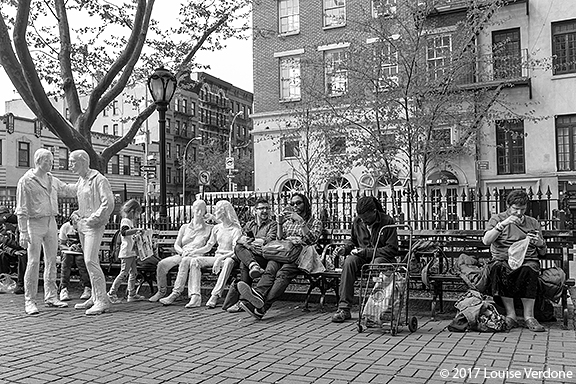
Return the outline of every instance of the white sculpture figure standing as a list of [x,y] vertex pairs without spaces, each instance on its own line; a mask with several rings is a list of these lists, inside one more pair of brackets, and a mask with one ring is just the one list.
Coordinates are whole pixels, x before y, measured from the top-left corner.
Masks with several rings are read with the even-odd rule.
[[[234,248],[242,233],[238,218],[234,209],[230,202],[225,200],[221,200],[216,203],[215,216],[220,223],[214,226],[211,236],[205,246],[201,248],[191,252],[189,284],[189,289],[190,301],[187,305],[188,308],[200,306],[201,302],[200,290],[201,280],[201,268],[206,267],[212,267],[215,274],[220,274],[206,306],[214,309],[220,296],[236,262],[232,257],[234,254]],[[214,257],[202,257],[205,253],[209,252],[217,242],[218,246]],[[171,304],[175,300],[174,293],[164,299],[159,301],[166,305]]]
[[[159,300],[166,305],[173,303],[174,300],[180,296],[183,291],[189,276],[189,272],[190,260],[196,256],[191,256],[193,251],[205,246],[210,237],[213,226],[205,222],[205,218],[207,210],[204,200],[196,200],[192,206],[192,218],[190,224],[184,224],[180,229],[178,236],[174,245],[177,254],[163,259],[158,263],[157,272],[158,293],[148,300],[155,302]],[[166,276],[169,270],[179,264],[178,272],[171,295],[165,299],[161,299],[167,292],[167,285]]]
[[92,297],[85,302],[75,306],[76,309],[86,309],[86,315],[100,315],[110,307],[110,302],[107,296],[105,277],[100,266],[99,251],[105,227],[114,208],[114,197],[109,182],[100,172],[89,168],[90,160],[86,150],[76,150],[70,153],[69,167],[73,172],[79,175],[79,179],[76,184],[79,209],[76,213],[81,217],[77,225],[85,262],[90,278],[92,289]]
[[25,299],[25,310],[28,315],[33,315],[39,313],[36,303],[36,298],[38,291],[38,281],[41,249],[44,248],[44,300],[46,306],[63,308],[69,306],[64,302],[60,301],[57,297],[56,274],[56,259],[58,244],[58,230],[55,218],[58,212],[58,195],[73,196],[75,187],[67,185],[51,174],[53,163],[53,155],[49,150],[42,148],[36,151],[34,155],[35,168],[27,171],[20,179],[17,186],[17,203],[16,212],[20,233],[20,244],[23,248],[27,248],[28,260],[24,277]]

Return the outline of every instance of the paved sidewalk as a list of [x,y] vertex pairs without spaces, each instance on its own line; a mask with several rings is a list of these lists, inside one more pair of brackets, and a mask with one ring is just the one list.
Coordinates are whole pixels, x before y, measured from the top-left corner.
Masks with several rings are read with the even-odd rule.
[[563,330],[559,322],[550,326],[546,332],[537,334],[524,329],[515,329],[508,333],[452,333],[444,329],[451,319],[431,321],[424,311],[415,312],[419,320],[419,329],[411,334],[406,327],[394,337],[377,328],[358,333],[355,321],[335,325],[329,321],[331,313],[319,311],[315,306],[310,312],[303,312],[295,302],[278,302],[262,321],[257,321],[245,314],[229,314],[219,309],[184,309],[184,299],[169,307],[147,302],[115,304],[110,312],[96,317],[88,317],[72,307],[80,300],[72,300],[68,309],[41,308],[40,316],[24,315],[23,295],[0,294],[0,323],[2,327],[2,346],[0,352],[0,383],[291,383],[563,383],[576,383],[576,335],[573,322],[570,330]]

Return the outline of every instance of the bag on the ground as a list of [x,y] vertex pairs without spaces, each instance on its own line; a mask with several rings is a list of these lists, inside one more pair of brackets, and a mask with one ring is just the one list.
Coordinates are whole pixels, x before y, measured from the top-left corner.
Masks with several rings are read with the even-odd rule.
[[487,302],[482,294],[473,290],[469,290],[454,304],[458,311],[454,319],[448,326],[448,330],[455,332],[475,331],[482,332],[499,332],[506,331],[506,327],[505,316],[500,314],[492,303]]
[[1,274],[0,275],[0,293],[13,293],[16,287],[16,282],[7,274],[3,273]]
[[540,289],[543,297],[548,299],[557,304],[560,300],[566,279],[566,275],[564,271],[559,267],[552,267],[541,270],[539,278]]
[[390,321],[395,321],[397,326],[400,317],[400,313],[405,303],[406,280],[405,276],[398,272],[390,271],[380,272],[379,277],[374,277],[375,284],[370,295],[367,299],[362,311],[362,323],[368,327],[375,326],[381,326],[383,322]]
[[531,239],[527,237],[523,239],[518,241],[517,241],[511,245],[508,249],[508,263],[511,269],[514,270],[518,268],[523,264],[526,253]]
[[309,246],[304,246],[298,257],[297,262],[298,268],[303,271],[310,274],[315,274],[324,272],[326,270],[319,255],[316,250],[315,246],[311,245],[307,245]]
[[303,247],[288,240],[273,240],[266,244],[262,248],[262,255],[266,260],[275,261],[285,264],[292,263],[296,262]]

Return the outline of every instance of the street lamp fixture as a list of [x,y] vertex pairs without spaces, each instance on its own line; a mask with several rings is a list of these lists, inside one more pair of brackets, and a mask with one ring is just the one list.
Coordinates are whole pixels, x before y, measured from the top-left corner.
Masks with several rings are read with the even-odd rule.
[[[239,115],[243,113],[242,111],[238,111],[234,116],[230,125],[229,137],[228,144],[228,158],[232,158],[232,140],[234,124],[236,119]],[[231,193],[232,189],[233,169],[229,168],[228,171],[228,191]]]
[[159,115],[158,120],[160,144],[159,152],[160,160],[160,170],[159,174],[160,186],[160,209],[159,213],[160,219],[160,223],[163,227],[167,223],[166,218],[167,214],[166,203],[166,134],[165,130],[166,126],[166,112],[169,104],[176,90],[177,81],[174,75],[169,71],[160,66],[148,79],[148,86]]
[[183,195],[182,193],[183,201],[183,209],[184,221],[186,221],[186,201],[185,197],[186,193],[186,160],[189,146],[193,141],[200,140],[203,138],[199,136],[193,138],[189,140],[184,149],[182,167],[183,176],[182,181],[183,179]]

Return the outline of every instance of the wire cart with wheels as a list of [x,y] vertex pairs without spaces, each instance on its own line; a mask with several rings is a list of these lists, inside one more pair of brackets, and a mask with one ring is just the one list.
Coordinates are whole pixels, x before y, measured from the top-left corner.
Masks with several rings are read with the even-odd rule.
[[358,332],[362,332],[367,327],[378,327],[385,330],[389,330],[392,336],[397,334],[400,327],[406,324],[411,332],[415,332],[419,326],[416,316],[409,317],[408,305],[409,293],[409,267],[412,254],[412,228],[406,224],[399,224],[395,225],[388,225],[381,228],[378,234],[378,243],[383,230],[389,228],[405,228],[409,230],[408,253],[401,263],[383,263],[373,264],[376,253],[375,247],[371,263],[362,265],[359,294],[359,301]]

